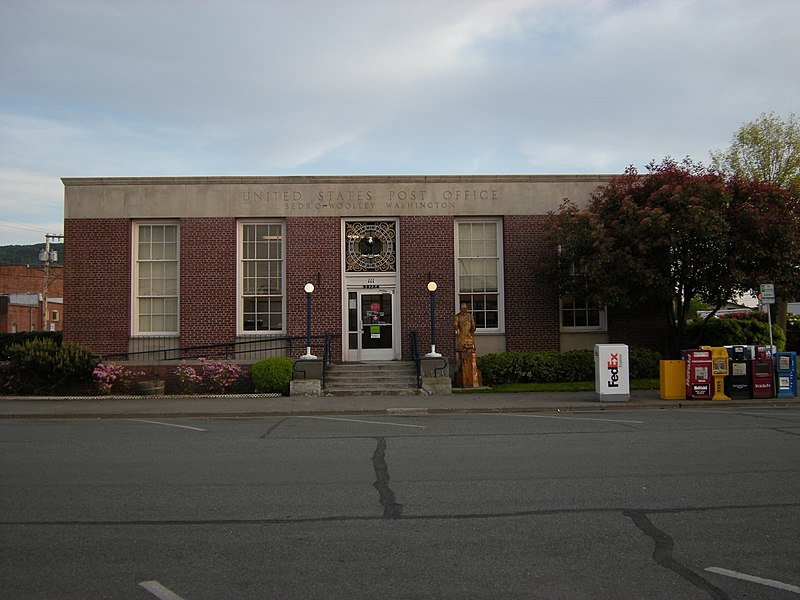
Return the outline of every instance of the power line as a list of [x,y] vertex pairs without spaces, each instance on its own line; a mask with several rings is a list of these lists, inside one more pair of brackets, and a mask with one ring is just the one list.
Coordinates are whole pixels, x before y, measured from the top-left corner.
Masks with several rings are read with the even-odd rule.
[[49,230],[42,229],[34,226],[25,224],[17,223],[13,223],[1,220],[0,221],[0,227],[6,227],[12,229],[16,229],[24,231],[39,233],[44,234],[48,234]]

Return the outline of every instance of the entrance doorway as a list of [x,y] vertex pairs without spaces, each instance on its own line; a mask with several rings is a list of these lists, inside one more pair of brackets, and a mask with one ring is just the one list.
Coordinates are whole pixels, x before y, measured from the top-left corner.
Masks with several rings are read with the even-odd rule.
[[348,291],[348,359],[352,361],[378,361],[395,359],[395,338],[394,315],[395,311],[393,290],[381,289],[370,289],[367,290]]

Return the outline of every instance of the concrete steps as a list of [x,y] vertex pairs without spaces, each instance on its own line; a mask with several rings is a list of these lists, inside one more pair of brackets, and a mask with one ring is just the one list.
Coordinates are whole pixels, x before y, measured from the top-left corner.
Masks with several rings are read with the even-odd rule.
[[356,396],[389,394],[394,395],[415,395],[420,393],[417,384],[416,367],[414,361],[408,362],[393,361],[385,362],[340,363],[328,365],[325,378],[325,386],[324,393],[336,396]]

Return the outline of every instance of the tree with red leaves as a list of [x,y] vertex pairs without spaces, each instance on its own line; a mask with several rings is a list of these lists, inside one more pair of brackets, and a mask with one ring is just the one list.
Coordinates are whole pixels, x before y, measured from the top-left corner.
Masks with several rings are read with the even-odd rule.
[[553,266],[562,291],[612,307],[628,308],[653,303],[663,308],[671,334],[665,345],[667,352],[676,357],[681,347],[691,302],[696,297],[718,309],[738,294],[752,289],[757,283],[769,280],[779,285],[800,279],[797,273],[799,231],[797,201],[788,191],[766,184],[726,178],[723,174],[686,159],[681,164],[667,157],[659,164],[648,164],[648,174],[640,175],[633,166],[597,192],[584,211],[568,201],[548,217],[548,237],[558,251]]

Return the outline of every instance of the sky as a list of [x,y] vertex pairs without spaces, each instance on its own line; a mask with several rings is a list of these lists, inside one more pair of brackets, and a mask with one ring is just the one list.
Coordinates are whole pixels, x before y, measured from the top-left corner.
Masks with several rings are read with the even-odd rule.
[[708,163],[710,151],[726,148],[739,127],[771,111],[785,119],[800,112],[800,0],[123,0],[0,0],[0,245],[43,243],[45,234],[63,233],[63,177],[343,175],[614,174],[669,156]]

